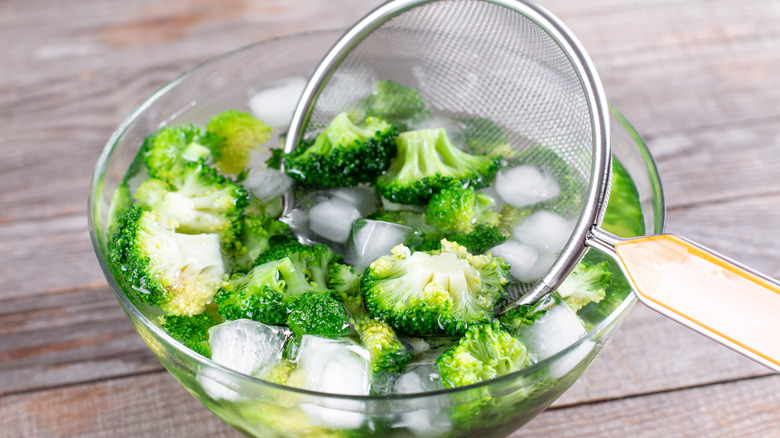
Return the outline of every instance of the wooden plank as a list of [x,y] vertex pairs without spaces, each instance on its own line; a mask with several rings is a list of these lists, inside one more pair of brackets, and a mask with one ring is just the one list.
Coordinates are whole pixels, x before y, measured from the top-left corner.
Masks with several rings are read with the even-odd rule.
[[242,436],[220,420],[188,393],[168,373],[153,373],[123,379],[119,379],[0,398],[0,428],[4,436],[23,437],[88,437],[93,438],[122,436],[127,437],[228,437],[233,438]]
[[[86,382],[99,378],[118,377],[161,369],[159,365],[131,326],[108,288],[97,288],[0,301],[0,366],[4,371],[0,375],[0,394],[34,390]],[[609,399],[629,395],[637,395],[766,374],[766,369],[670,321],[640,305],[633,312],[600,357],[559,403],[565,405]],[[657,358],[676,358],[668,367],[657,367]]]
[[0,290],[0,299],[28,296],[51,291],[100,286],[105,284],[103,275],[95,256],[87,230],[87,221],[84,215],[43,219],[38,221],[16,222],[0,226],[0,276],[3,280]]
[[780,113],[780,89],[776,86],[780,81],[780,54],[777,50],[780,34],[776,25],[780,12],[773,0],[752,1],[748,7],[726,0],[643,2],[610,1],[600,2],[574,2],[567,0],[553,0],[543,5],[559,15],[578,37],[593,59],[606,90],[608,100],[623,111],[642,133],[649,135],[681,129],[704,129],[725,124],[777,117]]
[[[180,387],[171,376],[163,373],[153,373],[131,377],[0,398],[0,429],[9,436],[27,437],[40,436],[60,437],[65,436],[97,437],[118,436],[146,436],[229,437],[240,436],[219,420]],[[651,395],[548,410],[511,436],[515,438],[539,436],[582,437],[604,436],[671,437],[690,437],[694,430],[696,436],[721,437],[772,437],[780,427],[780,394],[777,390],[780,376],[773,376]]]
[[[772,371],[674,322],[639,304],[632,312],[614,337],[579,380],[556,402],[555,406],[568,406],[628,396],[639,396],[652,393],[766,375]],[[667,361],[663,365],[658,361]]]
[[548,436],[583,437],[607,436],[624,437],[737,437],[776,437],[780,428],[780,393],[777,389],[780,385],[780,376],[773,375],[743,381],[650,395],[645,397],[631,398],[546,411],[510,437],[514,438]]
[[112,292],[106,287],[92,289],[65,291],[49,294],[0,300],[0,370],[0,395],[65,385],[162,369],[162,367],[143,342],[119,306]]
[[[53,46],[38,48],[38,54],[25,44],[38,44],[32,36],[11,47],[15,61],[2,70],[10,76],[0,82],[0,122],[17,127],[0,139],[0,175],[7,190],[0,194],[0,222],[26,218],[84,212],[85,189],[96,158],[114,127],[144,97],[171,78],[200,61],[253,40],[277,35],[282,29],[299,30],[320,10],[307,11],[272,3],[214,16],[219,24],[207,24],[202,17],[212,12],[208,2],[193,2],[191,13],[181,9],[146,9],[138,2],[121,3],[102,29],[89,20],[57,20],[49,32],[67,35],[65,39],[52,35]],[[565,1],[547,6],[563,12],[573,7],[570,26],[591,50],[608,89],[611,101],[624,111],[641,132],[651,137],[651,149],[659,154],[663,165],[669,147],[695,150],[708,161],[699,164],[727,170],[735,177],[718,186],[707,185],[706,196],[717,196],[725,185],[733,194],[776,192],[775,178],[760,179],[767,172],[755,172],[755,162],[768,163],[760,169],[771,170],[777,159],[771,148],[777,128],[742,126],[745,121],[780,115],[780,54],[773,49],[780,44],[780,36],[765,23],[776,18],[771,2],[757,0],[752,8],[736,8],[728,1],[706,3],[718,20],[713,23],[696,18],[693,12],[701,9],[702,2],[668,2],[657,5],[642,3],[640,8],[617,8],[618,2],[602,2],[586,9]],[[701,130],[726,123],[737,124],[730,132],[706,132],[690,140],[684,133],[658,139],[654,133],[696,128]],[[15,3],[23,20],[4,31],[40,32],[40,27],[27,17],[32,12]],[[127,43],[93,50],[87,48],[119,32]],[[668,176],[708,184],[717,176],[700,178],[699,174],[682,173]],[[23,153],[29,149],[11,147],[22,142],[49,153],[47,160],[39,160],[40,155]],[[758,149],[732,160],[729,152],[748,143]],[[325,23],[347,23],[352,17],[337,18],[325,13]],[[154,23],[165,24],[162,36],[142,36],[156,30]],[[344,2],[344,7],[356,16],[363,12],[352,3]],[[672,159],[685,169],[689,162],[670,155]],[[196,18],[173,20],[185,12]],[[670,197],[671,205],[690,201]],[[773,119],[767,119],[765,126],[777,125]],[[92,14],[107,12],[101,5]],[[702,195],[689,189],[690,198]],[[674,11],[675,20],[663,20]],[[733,11],[739,20],[726,16]],[[734,184],[747,177],[747,184]],[[673,44],[681,38],[685,45]]]

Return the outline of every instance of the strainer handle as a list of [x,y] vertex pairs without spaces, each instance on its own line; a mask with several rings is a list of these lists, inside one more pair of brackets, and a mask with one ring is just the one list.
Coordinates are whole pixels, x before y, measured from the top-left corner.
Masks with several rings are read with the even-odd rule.
[[650,308],[780,373],[780,282],[739,264],[704,247],[677,236],[665,234],[633,239],[620,239],[596,228],[589,245],[605,251],[621,264],[640,300]]

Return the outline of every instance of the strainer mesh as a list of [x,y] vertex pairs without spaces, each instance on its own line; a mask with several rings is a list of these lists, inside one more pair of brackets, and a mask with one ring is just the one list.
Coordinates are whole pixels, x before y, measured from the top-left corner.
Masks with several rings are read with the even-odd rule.
[[[423,122],[424,127],[435,127],[436,122],[446,127],[457,144],[458,123],[469,119],[486,118],[502,128],[497,130],[489,124],[475,125],[481,137],[499,140],[505,134],[513,150],[525,153],[523,160],[537,166],[560,181],[563,170],[574,183],[565,185],[566,196],[576,200],[569,210],[576,213],[573,219],[583,210],[592,172],[593,136],[587,95],[574,66],[557,42],[538,24],[516,10],[486,1],[460,0],[444,0],[417,5],[383,22],[355,45],[324,83],[307,121],[302,137],[309,138],[321,130],[339,112],[360,107],[360,100],[371,93],[376,79],[388,79],[418,89],[433,113],[433,118]],[[566,163],[566,169],[561,169],[560,160]]]

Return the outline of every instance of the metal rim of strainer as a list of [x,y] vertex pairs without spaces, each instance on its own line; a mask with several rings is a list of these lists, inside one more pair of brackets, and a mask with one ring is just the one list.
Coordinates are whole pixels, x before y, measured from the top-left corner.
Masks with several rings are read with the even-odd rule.
[[[609,109],[602,85],[592,61],[571,31],[554,15],[539,5],[525,0],[460,0],[465,1],[478,1],[498,5],[519,13],[543,30],[558,46],[571,64],[583,89],[589,111],[592,136],[592,152],[591,177],[583,210],[568,241],[554,263],[543,277],[517,301],[510,306],[534,303],[560,285],[587,250],[586,241],[590,232],[602,219],[608,198],[611,169],[611,155],[609,117]],[[352,50],[375,29],[387,21],[412,8],[443,0],[394,0],[379,6],[364,17],[344,34],[329,51],[312,74],[293,115],[288,133],[285,140],[284,151],[288,153],[295,149],[301,141],[309,117],[319,95],[325,87],[331,75]],[[284,198],[285,210],[293,204],[292,194],[288,193]]]

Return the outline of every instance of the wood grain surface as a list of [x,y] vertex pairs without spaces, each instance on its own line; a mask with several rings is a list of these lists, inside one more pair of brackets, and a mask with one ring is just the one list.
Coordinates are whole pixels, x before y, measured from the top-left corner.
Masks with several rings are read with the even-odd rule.
[[[112,131],[145,97],[186,70],[217,55],[260,40],[312,30],[344,28],[371,9],[379,1],[343,0],[170,1],[136,0],[2,0],[0,10],[0,212],[0,435],[12,437],[110,436],[231,437],[240,436],[203,407],[168,375],[136,334],[106,284],[88,238],[86,210],[91,170]],[[647,141],[661,171],[668,209],[668,230],[697,241],[772,276],[780,275],[780,0],[540,0],[573,30],[594,60],[611,103],[622,111]],[[764,368],[638,305],[603,353],[579,381],[550,408],[512,436],[517,437],[669,436],[780,437],[780,378]]]

